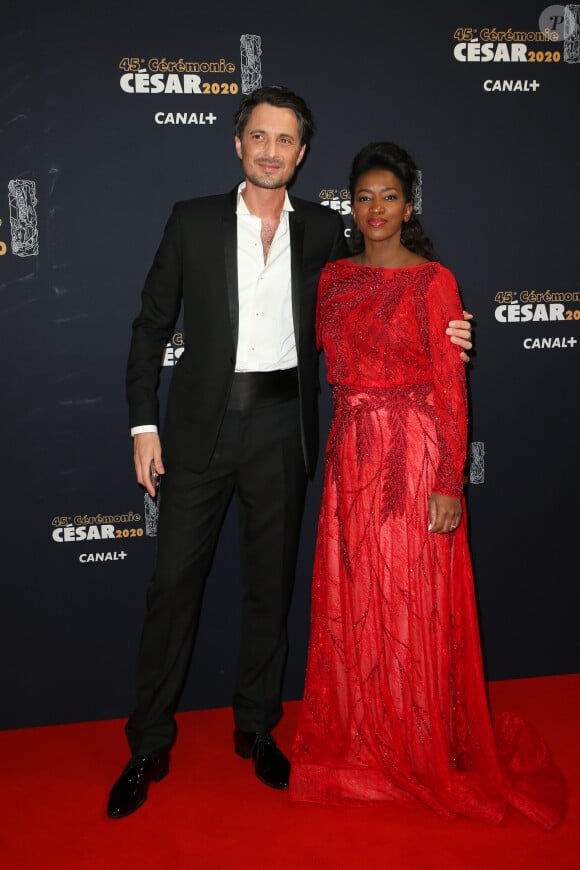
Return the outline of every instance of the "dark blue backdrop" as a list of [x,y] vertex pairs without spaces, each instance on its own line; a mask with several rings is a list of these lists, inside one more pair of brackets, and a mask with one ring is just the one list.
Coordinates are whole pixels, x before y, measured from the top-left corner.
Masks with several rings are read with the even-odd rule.
[[[558,9],[516,0],[506,2],[387,5],[370,0],[357,16],[350,2],[280,10],[284,26],[272,21],[271,6],[256,1],[248,11],[229,1],[202,11],[190,3],[101,3],[86,10],[57,1],[12,6],[3,18],[0,193],[0,325],[7,368],[2,432],[3,498],[1,645],[2,676],[0,728],[126,715],[132,706],[134,664],[155,542],[145,531],[143,494],[134,482],[123,383],[131,320],[136,315],[141,285],[174,200],[230,189],[240,177],[233,146],[232,116],[241,95],[245,63],[255,84],[284,83],[308,99],[319,129],[294,192],[342,211],[349,227],[348,171],[352,155],[370,139],[390,138],[410,149],[422,171],[422,220],[445,262],[458,277],[466,307],[476,314],[476,348],[469,371],[472,405],[471,440],[484,461],[471,466],[467,496],[487,673],[491,679],[579,671],[576,498],[578,493],[577,414],[580,301],[577,206],[579,192],[577,7],[568,6],[569,32],[565,40]],[[187,708],[228,705],[234,672],[241,598],[235,506],[227,519],[206,593],[202,624],[182,707]],[[310,486],[292,615],[285,698],[301,696],[307,641],[309,588],[321,474]],[[325,387],[321,405],[323,434],[329,422],[329,396]],[[172,369],[163,369],[162,397]]]

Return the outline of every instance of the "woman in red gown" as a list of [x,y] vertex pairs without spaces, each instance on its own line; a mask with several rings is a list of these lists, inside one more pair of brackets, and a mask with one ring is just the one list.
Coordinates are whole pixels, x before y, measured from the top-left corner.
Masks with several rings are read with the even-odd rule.
[[449,819],[462,815],[498,825],[510,804],[545,828],[555,827],[565,812],[565,784],[541,737],[518,717],[505,713],[492,725],[487,704],[462,491],[467,425],[465,373],[458,349],[444,339],[447,321],[463,317],[455,276],[436,261],[411,207],[416,167],[407,153],[392,143],[371,143],[353,161],[350,185],[355,225],[365,241],[361,251],[350,258],[327,264],[320,278],[317,328],[333,392],[334,412],[326,450],[325,476],[313,577],[310,645],[303,705],[293,751],[290,797],[291,802],[356,805],[381,802],[421,802]]

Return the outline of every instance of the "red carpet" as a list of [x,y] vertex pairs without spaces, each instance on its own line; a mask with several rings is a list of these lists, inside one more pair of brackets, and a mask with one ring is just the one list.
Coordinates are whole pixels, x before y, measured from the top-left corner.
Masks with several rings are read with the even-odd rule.
[[[134,816],[110,822],[104,814],[108,791],[127,759],[121,720],[0,732],[0,866],[5,870],[69,870],[198,868],[251,868],[317,870],[352,868],[447,868],[499,870],[517,868],[580,868],[580,811],[577,797],[580,784],[580,675],[497,682],[489,687],[494,712],[509,709],[522,715],[543,732],[569,783],[570,805],[567,819],[553,832],[546,834],[512,811],[498,829],[465,820],[447,824],[427,809],[400,807],[362,809],[289,807],[286,793],[268,789],[256,780],[250,765],[233,754],[231,712],[223,709],[179,714],[180,735],[172,756],[172,770],[166,780],[151,786],[148,801]],[[299,702],[287,703],[284,718],[275,735],[281,747],[288,751],[294,733]]]

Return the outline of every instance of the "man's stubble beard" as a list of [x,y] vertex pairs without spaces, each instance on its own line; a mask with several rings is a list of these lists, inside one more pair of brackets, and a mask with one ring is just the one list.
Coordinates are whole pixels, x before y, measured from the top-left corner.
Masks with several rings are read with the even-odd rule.
[[255,187],[272,190],[285,188],[290,180],[284,177],[272,178],[262,175],[258,176],[253,173],[246,173],[247,180],[252,183]]

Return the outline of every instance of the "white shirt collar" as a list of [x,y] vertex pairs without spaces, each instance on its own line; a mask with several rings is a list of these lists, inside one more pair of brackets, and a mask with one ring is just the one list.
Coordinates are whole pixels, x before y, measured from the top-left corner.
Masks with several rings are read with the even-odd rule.
[[[236,214],[248,215],[252,214],[248,209],[243,197],[242,194],[246,187],[246,182],[244,181],[238,185]],[[287,191],[286,189],[284,203],[281,211],[293,212],[294,210]]]

